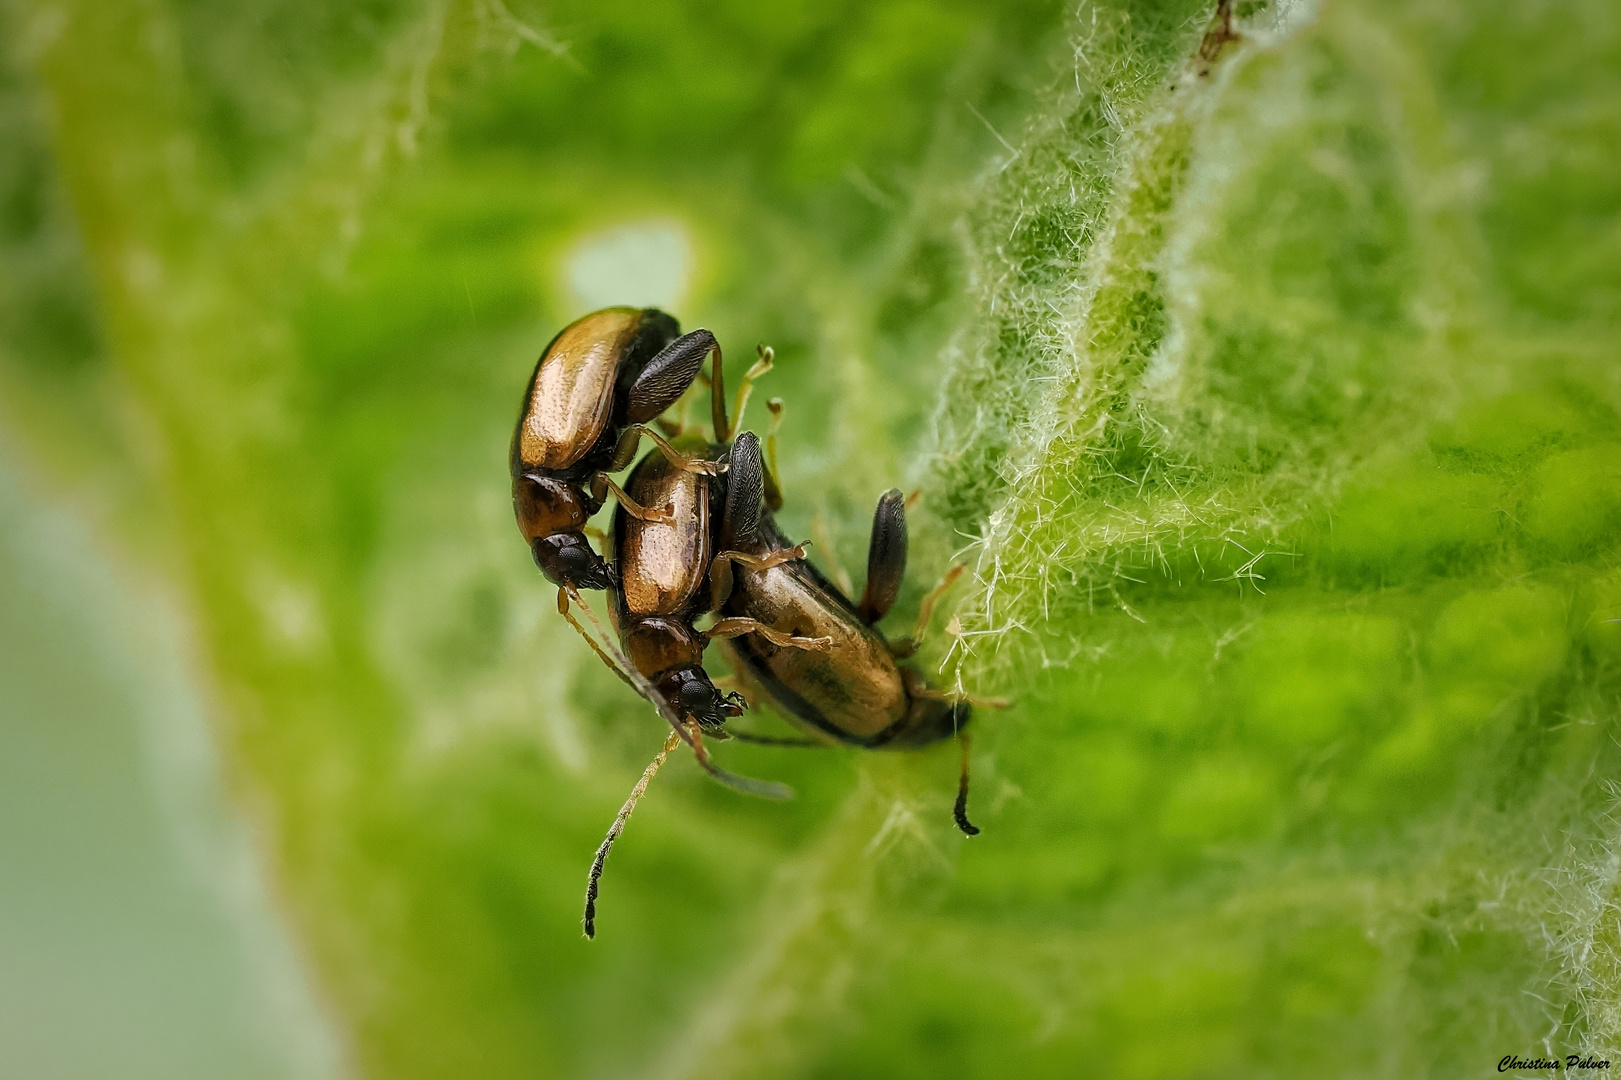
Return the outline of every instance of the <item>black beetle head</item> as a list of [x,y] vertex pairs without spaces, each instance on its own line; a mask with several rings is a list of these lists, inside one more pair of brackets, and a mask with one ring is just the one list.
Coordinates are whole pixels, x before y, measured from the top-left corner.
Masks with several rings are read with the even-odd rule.
[[614,583],[612,567],[590,547],[582,533],[564,532],[538,538],[531,545],[535,563],[552,583],[561,586],[569,583],[580,589],[606,589]]
[[723,694],[711,681],[702,668],[694,666],[677,669],[667,674],[661,681],[660,688],[679,717],[684,720],[696,720],[702,728],[713,730],[721,728],[727,719],[741,715],[744,710],[744,699],[735,692]]

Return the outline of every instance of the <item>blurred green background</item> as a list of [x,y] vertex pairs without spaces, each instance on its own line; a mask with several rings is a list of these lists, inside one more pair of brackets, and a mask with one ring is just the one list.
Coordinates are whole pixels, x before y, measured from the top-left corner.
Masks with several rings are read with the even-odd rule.
[[[1189,0],[723,5],[460,0],[319,5],[297,0],[4,0],[0,124],[0,1062],[21,1076],[708,1077],[1481,1076],[1507,1054],[1621,1056],[1621,741],[1621,17],[1607,0],[1502,5],[1362,0],[1236,4],[1240,40],[1200,53],[1214,5]],[[923,491],[895,635],[953,560],[975,571],[947,600],[922,657],[938,683],[1012,702],[976,715],[974,841],[950,828],[954,750],[895,755],[722,746],[729,768],[794,784],[792,804],[744,800],[679,760],[661,774],[609,865],[597,942],[578,933],[586,865],[662,730],[562,624],[510,521],[504,454],[523,381],[546,339],[586,309],[651,302],[718,333],[738,377],[760,341],[777,348],[787,529],[860,571],[872,500],[892,484]]]

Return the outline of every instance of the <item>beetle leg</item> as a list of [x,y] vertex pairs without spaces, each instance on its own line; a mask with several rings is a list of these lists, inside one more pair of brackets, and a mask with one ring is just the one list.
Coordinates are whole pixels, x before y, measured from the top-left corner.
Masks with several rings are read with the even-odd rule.
[[966,567],[962,564],[958,564],[950,569],[936,586],[924,598],[920,606],[918,619],[911,636],[892,643],[891,650],[894,655],[900,658],[912,655],[921,643],[939,598],[952,586],[961,575]]
[[808,638],[785,634],[751,618],[741,617],[732,617],[719,621],[704,634],[709,638],[730,638],[752,633],[763,637],[782,648],[796,648],[806,650],[820,650],[832,645],[832,639],[827,637]]
[[623,831],[639,800],[645,793],[650,783],[671,752],[679,745],[680,737],[674,730],[667,737],[661,750],[647,767],[621,808],[594,857],[588,878],[583,924],[584,934],[589,939],[595,939],[596,900],[599,894],[599,884],[608,855],[615,841]]
[[758,345],[757,350],[758,358],[745,374],[738,389],[732,413],[731,427],[741,429],[747,405],[752,394],[754,381],[771,371],[774,365],[774,350],[764,345]]
[[903,495],[898,489],[891,489],[881,497],[875,509],[869,547],[866,586],[857,609],[864,621],[870,625],[881,619],[893,605],[899,593],[905,572],[908,543]]
[[643,423],[657,417],[685,393],[701,369],[705,356],[714,351],[718,357],[719,347],[712,333],[705,329],[699,329],[678,337],[652,358],[632,382],[627,395],[627,417],[631,422]]
[[1010,703],[1006,699],[978,698],[958,693],[943,691],[928,686],[923,676],[910,666],[900,665],[899,670],[909,697],[953,703],[966,702],[977,707],[1003,709],[1008,708]]
[[710,571],[710,611],[719,611],[730,596],[733,588],[733,578],[730,558],[718,557],[711,562]]
[[789,548],[776,550],[764,556],[756,556],[737,551],[723,551],[715,556],[710,566],[711,592],[710,610],[718,611],[730,595],[733,585],[733,575],[730,564],[735,562],[755,571],[764,571],[804,557],[806,544],[802,544]]
[[639,446],[643,428],[638,424],[630,424],[620,435],[615,445],[614,452],[606,472],[618,472],[627,467],[634,458]]
[[676,524],[676,520],[668,505],[665,510],[656,510],[643,507],[632,499],[605,473],[599,472],[593,478],[593,487],[600,486],[615,497],[622,508],[631,516],[647,522],[672,526]]
[[745,617],[722,618],[703,634],[708,638],[727,638],[753,633],[765,638],[780,647],[819,650],[832,645],[832,639],[828,637],[806,638],[782,633],[754,619]]
[[719,464],[684,454],[677,450],[658,432],[644,424],[636,423],[627,426],[620,436],[607,472],[617,472],[628,466],[634,458],[642,436],[648,437],[673,465],[685,471],[712,476],[722,471]]
[[764,571],[786,563],[804,558],[809,541],[789,548],[776,550],[764,556],[755,556],[738,551],[723,552],[718,558],[723,556],[744,566],[757,571]]
[[[913,697],[952,703],[966,702],[974,706],[984,708],[1007,709],[1010,705],[1009,700],[998,698],[981,698],[942,691],[924,686],[920,677],[915,685],[907,685],[908,693]],[[910,669],[902,667],[903,672]]]
[[847,599],[853,593],[853,584],[848,572],[837,555],[834,546],[829,537],[825,519],[821,511],[817,511],[812,521],[812,534],[816,544],[821,550],[821,558],[827,565],[835,583]]
[[707,476],[716,476],[726,470],[722,463],[709,461],[684,454],[677,450],[659,433],[643,425],[637,425],[641,433],[650,439],[671,464],[684,471]]

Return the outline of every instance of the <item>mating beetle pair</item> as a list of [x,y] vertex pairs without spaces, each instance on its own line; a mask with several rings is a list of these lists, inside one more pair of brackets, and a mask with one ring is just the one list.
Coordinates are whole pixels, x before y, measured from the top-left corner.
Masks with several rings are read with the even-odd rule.
[[[515,514],[539,568],[559,589],[558,608],[608,665],[655,706],[673,730],[620,811],[593,862],[587,891],[586,934],[592,937],[598,880],[608,851],[661,763],[684,740],[709,774],[742,791],[779,798],[792,794],[784,786],[736,777],[711,762],[703,736],[778,742],[724,729],[746,706],[743,695],[718,689],[702,666],[707,641],[722,637],[740,682],[816,738],[800,745],[842,743],[872,748],[907,748],[958,735],[964,755],[954,818],[966,835],[978,832],[966,818],[969,705],[932,690],[915,670],[896,662],[912,652],[911,638],[891,645],[875,627],[897,598],[906,564],[905,504],[898,490],[885,493],[875,513],[865,592],[854,602],[808,562],[777,528],[771,512],[781,506],[780,491],[752,432],[733,437],[727,415],[719,344],[706,329],[680,336],[675,320],[654,309],[611,308],[584,317],[563,330],[544,351],[529,384],[510,454]],[[674,425],[662,424],[675,443],[648,427],[698,379],[704,359],[710,356],[713,442],[693,444]],[[571,614],[571,600],[591,616],[580,589],[606,589],[621,649],[594,639]],[[611,493],[618,500],[609,559],[590,550],[586,523]],[[620,490],[608,474],[629,465],[643,434],[657,444]],[[739,422],[754,378],[770,368],[770,351],[764,349],[737,396]],[[926,624],[938,589],[924,603],[918,634]],[[712,613],[717,621],[704,631],[694,625]]]

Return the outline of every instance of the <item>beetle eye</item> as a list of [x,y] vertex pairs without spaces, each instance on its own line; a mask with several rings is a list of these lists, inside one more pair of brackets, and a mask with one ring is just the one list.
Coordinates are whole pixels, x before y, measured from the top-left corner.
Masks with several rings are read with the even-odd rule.
[[691,713],[698,713],[706,710],[712,699],[712,691],[700,681],[692,680],[683,683],[679,693],[680,701],[685,710]]
[[590,554],[580,545],[569,545],[562,548],[558,553],[557,560],[561,568],[572,577],[583,574],[590,566]]

